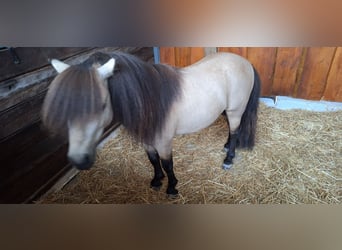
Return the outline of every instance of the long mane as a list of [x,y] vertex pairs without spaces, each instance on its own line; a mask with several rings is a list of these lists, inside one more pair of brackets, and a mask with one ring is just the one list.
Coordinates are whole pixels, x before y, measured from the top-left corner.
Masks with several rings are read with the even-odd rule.
[[60,74],[56,76],[50,85],[42,107],[42,121],[45,127],[53,133],[66,137],[68,132],[68,122],[76,118],[82,122],[92,118],[95,115],[101,113],[105,97],[101,88],[102,83],[95,69],[84,65],[75,65],[70,67]]
[[114,122],[119,122],[139,141],[148,144],[153,143],[156,134],[160,133],[165,125],[166,119],[174,102],[180,95],[180,86],[179,75],[176,69],[170,66],[159,64],[153,64],[145,62],[132,55],[117,52],[110,55],[117,60],[113,76],[108,81],[108,85],[112,100]]

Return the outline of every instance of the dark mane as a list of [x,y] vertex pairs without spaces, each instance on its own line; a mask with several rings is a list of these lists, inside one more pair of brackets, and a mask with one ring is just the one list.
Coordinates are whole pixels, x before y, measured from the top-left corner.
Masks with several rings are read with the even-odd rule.
[[42,121],[45,127],[52,132],[60,134],[63,136],[67,136],[68,128],[68,121],[71,121],[76,118],[85,120],[102,111],[103,104],[104,100],[103,91],[101,93],[101,83],[94,68],[86,67],[82,64],[77,66],[71,66],[66,70],[57,76],[51,83],[49,87],[49,90],[45,98],[42,110]]
[[115,52],[111,54],[106,54],[99,52],[92,55],[80,65],[70,67],[55,78],[50,85],[49,90],[45,98],[42,111],[42,119],[43,123],[49,130],[63,135],[67,135],[68,127],[68,122],[76,117],[84,120],[92,117],[92,115],[99,114],[102,110],[105,98],[101,89],[101,83],[95,70],[92,65],[96,64],[101,65],[108,61],[112,57],[116,59],[114,75],[108,79],[108,87],[111,98],[113,113],[113,123],[120,123],[140,142],[148,144],[153,143],[156,134],[161,132],[166,121],[167,116],[173,103],[180,94],[180,90],[179,75],[176,69],[166,65],[147,63],[132,55],[120,52]]
[[180,89],[179,76],[176,69],[166,65],[148,63],[141,60],[134,56],[127,54],[118,52],[110,55],[117,60],[113,76],[108,80],[109,86],[109,90],[111,94],[114,117],[114,122],[119,122],[139,141],[148,144],[152,143],[156,134],[161,132],[168,114],[173,103],[180,94]]

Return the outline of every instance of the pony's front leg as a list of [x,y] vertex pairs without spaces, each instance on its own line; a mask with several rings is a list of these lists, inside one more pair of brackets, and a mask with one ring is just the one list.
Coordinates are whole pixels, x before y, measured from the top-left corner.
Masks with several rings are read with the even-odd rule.
[[158,153],[160,157],[161,166],[167,175],[168,179],[168,184],[166,192],[169,198],[176,198],[178,195],[178,190],[175,188],[178,182],[178,181],[175,176],[173,169],[172,147],[172,143],[173,133],[162,133],[162,136],[158,137],[155,141],[155,143],[154,147]]
[[175,176],[173,169],[173,160],[172,155],[168,158],[170,159],[161,159],[162,166],[167,175],[168,179],[168,185],[167,190],[166,192],[169,198],[174,198],[178,197],[178,190],[175,188],[178,182],[178,181]]
[[154,170],[154,177],[151,182],[151,188],[153,188],[155,190],[159,190],[162,184],[161,180],[165,177],[161,167],[160,159],[159,155],[157,151],[153,149],[152,151],[150,148],[149,152],[147,149],[146,151],[148,158],[153,166]]

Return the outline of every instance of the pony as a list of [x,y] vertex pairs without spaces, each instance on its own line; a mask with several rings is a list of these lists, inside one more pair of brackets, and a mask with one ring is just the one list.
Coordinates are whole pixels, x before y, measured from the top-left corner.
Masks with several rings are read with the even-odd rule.
[[164,64],[155,64],[143,61],[132,55],[121,52],[104,53],[96,52],[79,65],[70,65],[55,59],[51,60],[52,65],[58,73],[51,83],[44,100],[42,108],[42,123],[52,133],[65,137],[69,143],[67,157],[71,164],[80,170],[88,170],[93,164],[96,157],[96,146],[106,127],[112,123],[122,124],[132,137],[143,146],[154,169],[154,176],[150,184],[153,189],[159,190],[166,172],[168,183],[166,192],[168,196],[175,197],[178,193],[176,186],[178,182],[173,170],[172,143],[174,136],[196,132],[211,125],[222,113],[226,116],[229,129],[227,143],[223,146],[227,153],[221,168],[228,169],[232,166],[236,148],[243,148],[252,149],[255,143],[255,138],[260,90],[260,79],[258,73],[249,61],[238,55],[230,53],[216,53],[205,57],[196,63],[183,68],[174,67]]

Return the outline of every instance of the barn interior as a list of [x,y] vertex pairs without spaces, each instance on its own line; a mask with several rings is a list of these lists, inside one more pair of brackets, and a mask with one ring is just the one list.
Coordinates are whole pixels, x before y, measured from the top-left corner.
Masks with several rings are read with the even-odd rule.
[[[232,204],[306,204],[310,203],[339,204],[342,199],[342,139],[342,93],[341,80],[342,47],[255,48],[239,47],[230,48],[174,47],[154,48],[150,47],[80,48],[12,48],[2,47],[0,51],[0,148],[2,163],[0,169],[0,203],[48,203],[53,204],[68,203],[163,204]],[[165,195],[166,183],[158,193],[148,186],[153,172],[143,149],[128,135],[123,127],[113,124],[108,127],[98,148],[96,164],[90,171],[78,172],[66,160],[67,142],[58,138],[51,138],[41,126],[40,109],[49,84],[56,74],[49,62],[53,57],[71,64],[77,64],[96,51],[109,51],[120,50],[137,56],[146,61],[168,64],[179,67],[190,65],[209,53],[232,52],[246,57],[258,69],[262,82],[262,96],[259,113],[256,147],[251,151],[239,150],[232,170],[226,171],[220,169],[224,155],[223,149],[228,129],[224,117],[220,117],[214,124],[198,133],[176,137],[174,143],[174,156],[175,172],[178,177],[180,194],[178,198],[170,200]]]

